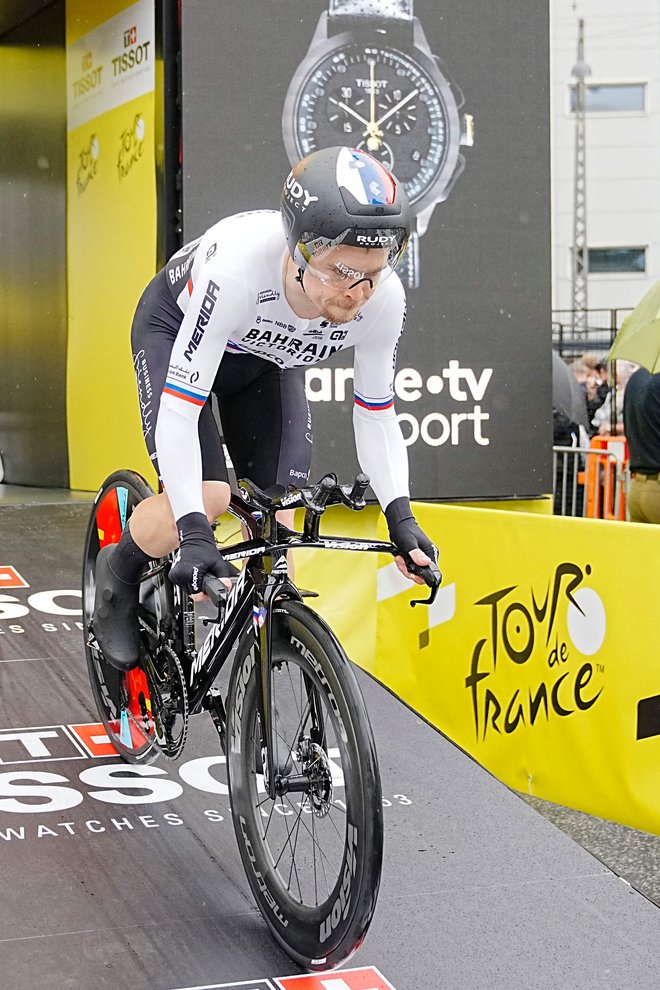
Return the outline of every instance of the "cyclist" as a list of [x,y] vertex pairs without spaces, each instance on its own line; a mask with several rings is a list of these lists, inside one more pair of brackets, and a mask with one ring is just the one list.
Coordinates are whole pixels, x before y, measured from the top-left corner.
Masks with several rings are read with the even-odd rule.
[[[415,521],[409,500],[407,452],[393,407],[393,382],[397,343],[405,322],[405,294],[395,269],[406,247],[411,224],[407,197],[399,181],[370,155],[341,146],[315,152],[293,167],[283,188],[280,211],[250,211],[224,219],[178,251],[148,285],[138,304],[131,332],[144,438],[165,492],[138,504],[117,545],[102,548],[97,558],[94,633],[107,660],[126,671],[137,663],[139,648],[137,613],[139,577],[147,562],[179,549],[169,577],[191,594],[200,594],[205,573],[226,577],[231,569],[217,549],[210,523],[226,510],[230,495],[223,447],[209,397],[216,395],[223,435],[238,477],[248,477],[264,490],[276,485],[303,487],[309,478],[312,438],[310,413],[305,392],[305,368],[344,348],[354,347],[354,429],[358,458],[385,513],[392,541],[403,555],[396,558],[400,571],[419,584],[422,579],[408,571],[403,554],[423,567],[437,561],[437,550]],[[285,525],[293,526],[292,511],[281,516]]]

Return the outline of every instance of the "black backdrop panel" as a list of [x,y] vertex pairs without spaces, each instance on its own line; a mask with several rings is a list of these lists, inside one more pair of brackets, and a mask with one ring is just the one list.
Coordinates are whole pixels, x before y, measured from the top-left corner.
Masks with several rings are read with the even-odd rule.
[[[393,158],[393,170],[414,186],[415,155],[428,170],[452,169],[451,156],[463,155],[466,166],[450,188],[445,180],[416,204],[422,207],[440,199],[417,223],[428,227],[419,240],[418,286],[408,288],[408,325],[399,349],[396,406],[409,447],[412,496],[423,499],[517,497],[541,494],[551,489],[550,256],[548,6],[521,0],[442,0],[415,0],[414,13],[438,65],[419,54],[424,45],[410,20],[370,22],[353,14],[366,0],[345,3],[346,17],[331,23],[330,33],[341,29],[344,54],[321,63],[327,48],[315,33],[329,5],[321,0],[254,0],[240,4],[224,0],[184,0],[182,26],[184,239],[191,239],[224,215],[255,208],[276,208],[290,161],[294,122],[306,116],[304,139],[351,144],[363,140],[360,121],[342,108],[338,116],[330,97],[367,117],[370,112],[368,57],[375,57],[376,114],[380,119],[414,90],[418,92],[383,121],[378,153]],[[351,423],[350,351],[308,372],[315,432],[314,475],[331,468],[347,477],[356,469]],[[443,72],[443,110],[438,111],[425,79]],[[471,126],[464,113],[474,120],[474,144],[459,146],[459,129],[465,138]],[[300,64],[320,66],[321,76],[306,82]],[[411,2],[390,0],[373,8],[404,10]],[[406,70],[412,58],[427,69],[426,78]],[[450,106],[459,86],[465,101],[461,110]],[[377,54],[387,43],[398,55]],[[305,93],[309,112],[299,109]],[[340,63],[343,79],[332,74]]]

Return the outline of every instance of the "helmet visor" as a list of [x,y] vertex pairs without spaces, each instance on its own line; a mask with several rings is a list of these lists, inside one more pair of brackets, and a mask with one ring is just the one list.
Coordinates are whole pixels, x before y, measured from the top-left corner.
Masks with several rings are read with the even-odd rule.
[[306,232],[298,244],[297,260],[305,270],[324,283],[339,288],[350,288],[365,280],[371,283],[372,288],[384,281],[399,264],[404,253],[408,240],[406,232],[402,228],[357,230],[351,227],[331,240]]

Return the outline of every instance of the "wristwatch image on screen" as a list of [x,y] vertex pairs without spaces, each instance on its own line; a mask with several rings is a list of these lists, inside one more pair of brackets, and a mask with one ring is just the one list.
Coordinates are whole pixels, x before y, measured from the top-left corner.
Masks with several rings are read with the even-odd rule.
[[400,272],[404,284],[411,288],[419,286],[419,238],[425,233],[435,206],[447,198],[466,164],[460,146],[473,146],[473,117],[463,111],[464,96],[450,78],[441,59],[432,52],[419,19],[413,16],[413,0],[329,0],[328,11],[322,13],[308,50],[293,77],[285,99],[282,122],[284,143],[290,164],[320,148],[341,144],[367,151],[395,173],[404,186],[413,208],[414,228]]

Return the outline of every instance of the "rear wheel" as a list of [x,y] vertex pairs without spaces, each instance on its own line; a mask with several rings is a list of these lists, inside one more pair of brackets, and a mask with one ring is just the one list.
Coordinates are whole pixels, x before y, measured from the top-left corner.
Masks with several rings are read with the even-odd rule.
[[[141,664],[127,673],[120,672],[106,660],[94,636],[93,622],[96,559],[101,547],[118,542],[125,525],[136,505],[155,493],[141,476],[131,471],[118,471],[106,479],[96,497],[86,533],[83,568],[83,617],[86,658],[94,700],[110,741],[123,759],[131,763],[150,763],[156,758],[167,730],[178,751],[182,748],[187,722],[187,700],[183,684],[183,698],[178,698],[179,684],[178,660],[174,654],[158,665],[160,671],[172,669],[171,685],[163,685],[155,664],[151,661],[171,624],[174,612],[173,587],[167,579],[167,561],[153,561],[140,587]],[[164,727],[159,715],[163,691],[168,698],[173,694],[179,708],[185,707],[185,719],[179,724],[173,716],[171,726]]]
[[373,915],[380,880],[383,840],[382,799],[375,747],[366,709],[350,663],[333,634],[315,613],[299,602],[283,601],[273,611],[273,650],[271,675],[275,776],[280,778],[277,798],[270,800],[265,783],[258,709],[259,671],[253,630],[248,631],[239,645],[234,662],[229,693],[227,734],[229,780],[233,821],[244,868],[258,906],[277,940],[294,959],[311,970],[336,966],[358,949]]

